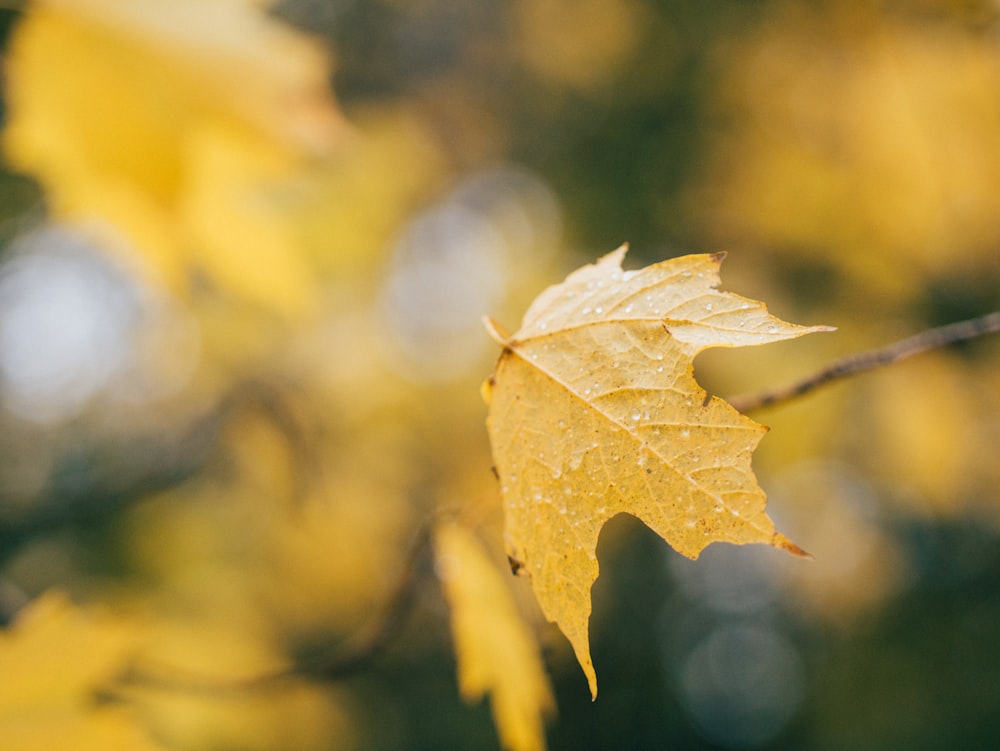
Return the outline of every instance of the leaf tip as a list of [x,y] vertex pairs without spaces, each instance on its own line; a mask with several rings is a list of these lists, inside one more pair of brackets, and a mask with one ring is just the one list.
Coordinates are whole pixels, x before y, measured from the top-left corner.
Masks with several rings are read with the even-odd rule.
[[494,341],[504,347],[508,346],[510,341],[510,335],[499,323],[489,316],[483,316],[482,321],[487,332]]
[[623,243],[613,251],[605,255],[598,259],[598,264],[609,264],[614,265],[620,268],[624,258],[629,249],[629,243]]
[[719,267],[728,255],[726,251],[719,251],[709,255],[710,261]]
[[592,668],[587,674],[587,678],[591,695],[592,702],[596,702],[597,694],[597,684],[596,675]]
[[814,556],[809,553],[794,543],[782,534],[775,532],[772,538],[771,545],[798,557],[814,560]]

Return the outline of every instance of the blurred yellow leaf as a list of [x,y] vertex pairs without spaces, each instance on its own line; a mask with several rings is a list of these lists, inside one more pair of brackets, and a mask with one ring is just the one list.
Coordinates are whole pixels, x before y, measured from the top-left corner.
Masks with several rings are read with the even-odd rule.
[[692,196],[691,211],[714,207],[706,219],[714,228],[728,223],[727,236],[791,255],[800,263],[807,253],[835,267],[860,287],[893,304],[921,291],[925,276],[952,272],[957,265],[992,260],[999,237],[995,220],[1000,207],[1000,149],[995,135],[1000,125],[1000,49],[988,35],[970,34],[958,24],[913,23],[868,3],[836,3],[818,9],[796,4],[776,6],[768,19],[733,45],[720,46],[722,77],[714,93],[725,127],[712,147],[702,189]]
[[[287,668],[285,658],[258,633],[259,622],[227,622],[229,614],[210,618],[158,619],[151,631],[150,646],[139,665],[149,669],[150,682],[133,690],[130,696],[140,707],[149,726],[169,747],[197,751],[237,748],[246,751],[321,751],[328,748],[353,749],[356,732],[342,692],[321,684],[290,678],[239,690],[240,682]],[[190,685],[189,690],[163,690],[163,686],[183,686]]]
[[76,607],[62,594],[51,592],[26,607],[8,632],[0,634],[0,664],[3,674],[0,684],[0,746],[21,751],[49,751],[53,749],[151,751],[161,747],[149,739],[130,711],[119,705],[98,703],[96,692],[123,670],[136,645],[139,631],[134,623],[109,615],[91,613]]
[[451,607],[451,619],[458,664],[459,688],[466,701],[475,701],[490,691],[493,716],[503,747],[512,751],[539,751],[545,748],[543,718],[554,710],[554,702],[535,641],[517,611],[509,589],[473,534],[455,522],[444,522],[435,529],[436,560],[445,595]]
[[532,70],[546,80],[584,90],[614,81],[622,63],[634,49],[644,27],[642,6],[630,0],[527,0],[514,5],[521,57]]
[[38,177],[51,194],[54,207],[64,217],[82,221],[104,220],[132,246],[118,251],[144,274],[183,291],[195,272],[227,290],[285,311],[297,311],[310,300],[312,288],[301,257],[290,247],[285,188],[304,170],[303,158],[329,150],[343,124],[328,92],[329,61],[316,45],[268,17],[261,4],[244,0],[182,0],[168,4],[152,0],[50,0],[31,4],[12,37],[6,77],[10,110],[4,145],[11,164]]
[[599,573],[596,548],[600,531],[611,518],[622,512],[638,517],[681,553],[694,559],[710,542],[764,543],[799,554],[803,552],[775,529],[750,465],[752,453],[766,429],[735,411],[726,401],[708,396],[693,378],[693,358],[705,348],[751,346],[793,338],[825,328],[792,326],[768,314],[764,304],[716,290],[721,255],[692,255],[623,273],[625,246],[544,291],[527,311],[520,331],[509,339],[495,331],[504,348],[487,390],[490,403],[488,426],[505,505],[505,525],[512,556],[524,566],[545,616],[558,624],[571,643],[595,697],[597,686],[589,648],[590,590]]

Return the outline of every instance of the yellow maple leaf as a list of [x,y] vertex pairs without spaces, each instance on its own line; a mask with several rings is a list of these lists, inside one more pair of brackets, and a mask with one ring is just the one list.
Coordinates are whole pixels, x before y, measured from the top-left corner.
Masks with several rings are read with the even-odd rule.
[[0,634],[0,664],[4,667],[0,686],[0,746],[24,751],[72,748],[82,751],[90,749],[121,749],[125,751],[153,751],[161,747],[150,739],[132,713],[120,704],[98,704],[95,693],[125,667],[140,633],[134,623],[108,614],[97,614],[75,607],[62,593],[50,592],[27,607],[8,631]]
[[451,621],[458,664],[459,689],[465,701],[477,701],[487,692],[491,692],[491,706],[495,723],[503,746],[512,751],[540,751],[545,748],[543,718],[554,710],[554,702],[536,644],[518,612],[510,592],[498,569],[485,554],[480,544],[468,530],[454,522],[443,522],[435,528],[436,565],[451,609]]
[[765,543],[802,555],[803,551],[778,532],[765,511],[766,500],[751,470],[751,454],[766,430],[717,397],[709,398],[693,377],[693,358],[705,348],[758,345],[828,328],[794,326],[769,315],[764,304],[717,290],[722,255],[693,255],[662,262],[638,271],[622,271],[625,245],[543,292],[527,311],[521,329],[510,338],[489,320],[490,330],[503,347],[495,372],[484,390],[490,405],[488,427],[505,509],[505,528],[511,555],[529,576],[542,611],[568,637],[596,698],[596,677],[589,650],[590,589],[600,573],[595,549],[603,525],[620,512],[637,516],[679,552],[694,559],[710,542]]
[[55,212],[62,218],[91,225],[102,221],[101,237],[133,270],[150,280],[183,292],[194,271],[226,290],[286,312],[298,312],[313,292],[309,269],[291,241],[293,213],[288,208],[309,156],[328,151],[344,127],[328,90],[329,60],[318,45],[268,16],[263,3],[250,0],[129,0],[41,0],[30,4],[12,35],[5,78],[9,115],[4,134],[4,151],[12,166],[35,175],[49,192]]

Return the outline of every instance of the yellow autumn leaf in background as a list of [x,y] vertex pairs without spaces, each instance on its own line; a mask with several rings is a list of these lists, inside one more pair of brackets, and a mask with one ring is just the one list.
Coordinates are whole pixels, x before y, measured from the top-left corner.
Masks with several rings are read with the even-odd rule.
[[0,684],[0,748],[22,751],[49,751],[53,749],[151,751],[162,748],[149,739],[130,711],[120,704],[99,704],[96,693],[125,668],[136,646],[139,632],[134,623],[108,615],[90,613],[76,607],[62,594],[51,592],[25,608],[9,630],[0,633],[0,665],[3,669]]
[[710,542],[766,543],[801,555],[802,551],[777,531],[765,511],[766,500],[751,469],[752,452],[766,430],[716,397],[709,398],[693,377],[693,358],[705,348],[759,345],[829,329],[791,325],[769,315],[764,304],[717,290],[722,255],[694,255],[666,261],[638,271],[622,271],[625,246],[544,291],[526,312],[521,330],[509,339],[492,326],[504,349],[486,391],[490,404],[488,426],[505,507],[505,528],[513,556],[524,566],[543,612],[567,635],[596,698],[596,678],[589,651],[590,590],[599,573],[595,549],[603,525],[618,513],[632,513],[682,554],[694,559]]
[[134,271],[181,292],[196,273],[226,290],[284,311],[298,311],[309,299],[312,281],[301,257],[287,244],[292,230],[281,225],[305,159],[328,151],[343,125],[328,90],[329,60],[319,46],[269,17],[261,3],[248,0],[180,0],[168,4],[154,0],[46,0],[30,4],[12,37],[5,75],[9,117],[4,136],[5,151],[11,166],[31,173],[44,183],[59,217],[92,225],[99,222],[107,245],[113,245]]
[[718,47],[719,86],[711,88],[710,105],[727,125],[716,132],[698,187],[689,198],[690,211],[703,213],[711,242],[741,245],[747,241],[774,256],[772,263],[818,261],[831,264],[831,273],[845,275],[874,308],[919,298],[932,279],[995,258],[1000,197],[1000,97],[1000,49],[990,36],[970,32],[962,24],[910,22],[871,3],[837,3],[821,6],[775,5],[767,21],[733,38],[735,43]]
[[493,716],[503,746],[512,751],[539,751],[545,748],[543,718],[554,710],[554,703],[535,640],[518,612],[511,594],[498,569],[490,560],[472,533],[455,522],[438,524],[435,530],[436,563],[446,598],[451,608],[451,621],[457,658],[460,691],[466,701],[476,701],[490,691]]

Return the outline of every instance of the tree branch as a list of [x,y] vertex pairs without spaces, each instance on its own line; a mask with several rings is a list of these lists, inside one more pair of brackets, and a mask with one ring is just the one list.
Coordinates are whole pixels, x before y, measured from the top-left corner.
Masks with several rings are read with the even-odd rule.
[[414,604],[420,576],[424,570],[431,540],[433,519],[421,526],[414,538],[398,584],[380,614],[344,644],[328,650],[323,650],[298,660],[289,667],[241,679],[223,679],[181,671],[165,666],[150,667],[132,666],[109,687],[99,692],[99,699],[111,701],[123,698],[124,690],[138,688],[216,697],[229,696],[269,690],[288,681],[298,678],[342,679],[366,667],[378,658],[401,633]]
[[827,384],[910,357],[925,351],[972,339],[987,334],[1000,331],[1000,312],[994,312],[984,316],[928,330],[884,347],[850,355],[837,360],[813,374],[786,386],[731,398],[726,400],[740,412],[747,412],[796,398]]

